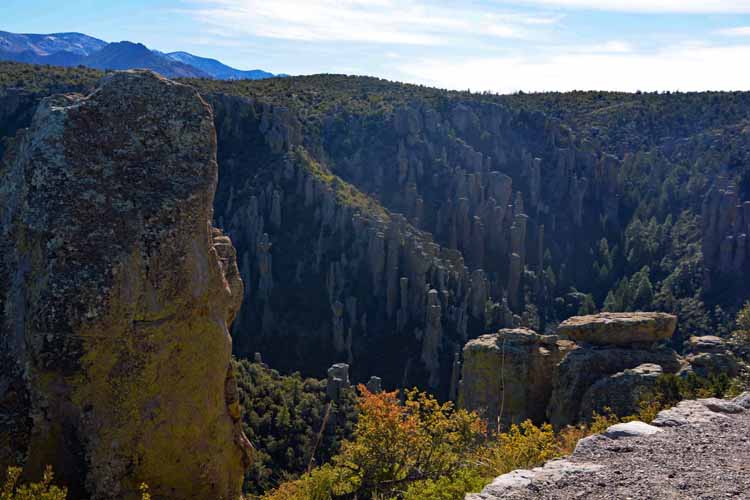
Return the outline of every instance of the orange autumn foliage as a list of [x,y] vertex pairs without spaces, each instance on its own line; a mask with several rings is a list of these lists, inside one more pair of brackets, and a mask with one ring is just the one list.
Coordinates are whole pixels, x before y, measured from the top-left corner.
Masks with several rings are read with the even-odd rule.
[[452,402],[440,403],[433,397],[417,390],[406,391],[403,404],[399,401],[398,392],[371,393],[363,386],[358,386],[361,394],[359,404],[360,414],[353,440],[344,444],[340,453],[334,460],[335,464],[348,472],[357,491],[392,494],[414,481],[438,478],[450,473],[465,462],[484,441],[486,427],[477,414],[455,409]]

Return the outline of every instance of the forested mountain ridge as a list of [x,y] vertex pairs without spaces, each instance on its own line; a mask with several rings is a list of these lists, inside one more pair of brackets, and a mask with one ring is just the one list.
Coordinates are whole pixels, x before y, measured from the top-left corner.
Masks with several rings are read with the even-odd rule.
[[229,80],[270,78],[276,75],[260,70],[242,71],[226,65],[216,60],[196,56],[186,52],[174,52],[167,54],[149,49],[140,43],[125,41],[111,43],[80,33],[20,34],[0,31],[0,61],[12,61],[24,63],[43,64],[66,67],[83,66],[106,70],[148,69],[171,78],[182,77],[228,79]]
[[[721,332],[749,293],[741,277],[748,265],[746,238],[750,216],[741,203],[748,199],[749,93],[641,94],[596,93],[491,95],[446,91],[364,77],[318,75],[253,82],[190,81],[213,107],[218,137],[219,183],[214,206],[216,223],[232,236],[246,288],[245,303],[233,328],[235,353],[243,357],[259,350],[273,367],[318,376],[334,361],[351,361],[355,380],[379,374],[390,387],[423,383],[449,396],[455,389],[454,357],[467,340],[500,327],[522,325],[545,331],[571,315],[599,310],[653,309],[679,314],[679,336]],[[99,75],[89,70],[45,68],[5,63],[0,72],[0,126],[5,136],[24,126],[24,111],[46,94],[93,84]]]

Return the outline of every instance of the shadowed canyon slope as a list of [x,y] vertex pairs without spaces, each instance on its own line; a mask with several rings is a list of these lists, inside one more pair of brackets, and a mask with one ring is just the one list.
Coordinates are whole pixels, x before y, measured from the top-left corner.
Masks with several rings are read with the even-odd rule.
[[39,103],[29,127],[10,141],[0,173],[0,279],[5,285],[0,296],[0,423],[0,465],[22,464],[31,477],[49,463],[77,497],[85,494],[95,498],[141,498],[137,487],[145,481],[154,496],[164,498],[239,498],[250,446],[241,430],[237,390],[230,361],[232,345],[228,329],[239,308],[243,289],[231,240],[211,225],[217,176],[216,140],[211,109],[193,88],[169,81],[148,72],[124,72],[106,76],[90,95],[70,94],[48,97]]
[[[750,199],[750,93],[656,94],[581,93],[498,96],[444,91],[369,78],[321,75],[254,82],[189,81],[213,108],[218,141],[219,180],[215,202],[215,223],[229,234],[237,248],[240,273],[246,285],[241,310],[233,328],[235,354],[246,356],[258,351],[271,366],[321,377],[333,362],[351,362],[354,381],[381,375],[385,387],[419,384],[447,395],[455,393],[457,355],[468,340],[502,328],[526,327],[543,334],[568,317],[604,309],[611,311],[660,310],[681,318],[673,342],[678,346],[689,335],[710,335],[727,328],[728,319],[748,295],[748,283],[740,278],[750,265],[746,239],[749,218],[742,201]],[[0,120],[7,136],[24,124],[26,110],[41,97],[64,85],[85,87],[97,77],[82,69],[34,71],[11,65],[1,86]]]
[[[298,367],[317,374],[334,361],[352,361],[355,380],[381,374],[387,386],[426,384],[448,396],[455,357],[467,340],[497,328],[525,326],[543,332],[572,315],[589,313],[603,307],[614,311],[652,309],[678,314],[686,331],[711,334],[723,320],[717,305],[732,311],[747,295],[747,284],[735,278],[750,262],[741,234],[748,232],[739,200],[747,199],[749,129],[747,125],[747,94],[721,96],[721,103],[732,110],[721,117],[707,112],[690,130],[683,130],[684,116],[664,118],[663,128],[649,144],[621,144],[625,131],[615,115],[597,129],[573,129],[553,115],[541,113],[543,98],[529,106],[526,96],[490,96],[439,91],[371,79],[324,76],[242,85],[200,83],[216,112],[219,141],[220,181],[216,204],[217,223],[231,234],[238,247],[240,269],[248,286],[245,304],[235,328],[237,353],[261,351],[274,366]],[[709,107],[707,95],[643,96],[640,104],[653,120],[669,100],[686,115]],[[724,247],[723,258],[704,257],[701,247]],[[579,103],[575,112],[593,114]],[[596,98],[584,93],[581,102]],[[610,103],[602,97],[602,112]]]

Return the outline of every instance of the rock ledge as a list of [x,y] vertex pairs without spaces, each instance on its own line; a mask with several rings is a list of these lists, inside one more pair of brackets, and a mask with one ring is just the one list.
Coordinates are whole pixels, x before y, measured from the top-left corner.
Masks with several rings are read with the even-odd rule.
[[648,344],[670,339],[676,327],[677,318],[671,314],[648,312],[635,312],[631,313],[603,313],[592,315],[572,317],[560,324],[558,328],[558,333],[569,337],[577,342],[582,342],[597,345],[614,345],[627,346],[640,343]]
[[602,434],[582,439],[571,456],[561,460],[553,460],[541,467],[530,470],[517,470],[497,478],[480,493],[467,495],[465,500],[540,500],[648,498],[654,500],[724,498],[745,498],[750,486],[747,465],[750,461],[747,430],[750,426],[750,393],[746,393],[731,401],[708,399],[681,402],[676,407],[661,412],[651,425],[640,422],[613,425]]

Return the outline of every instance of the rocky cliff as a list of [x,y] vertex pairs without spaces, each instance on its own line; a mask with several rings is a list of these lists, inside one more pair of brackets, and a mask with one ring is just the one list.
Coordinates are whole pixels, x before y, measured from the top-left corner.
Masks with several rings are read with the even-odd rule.
[[32,478],[48,463],[78,498],[140,498],[137,487],[145,481],[156,498],[238,498],[250,449],[240,427],[236,387],[230,362],[231,341],[228,329],[240,305],[243,289],[231,240],[211,225],[217,176],[216,140],[211,109],[194,89],[143,71],[109,74],[91,95],[66,94],[45,98],[37,108],[29,128],[19,133],[6,153],[0,172],[0,280],[4,285],[0,297],[0,466],[19,463]]

